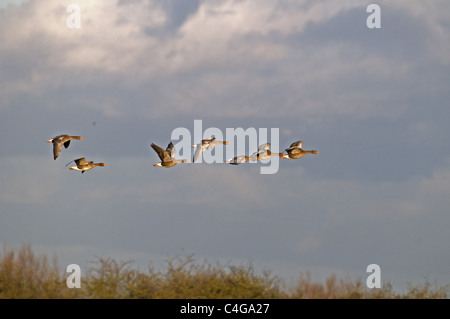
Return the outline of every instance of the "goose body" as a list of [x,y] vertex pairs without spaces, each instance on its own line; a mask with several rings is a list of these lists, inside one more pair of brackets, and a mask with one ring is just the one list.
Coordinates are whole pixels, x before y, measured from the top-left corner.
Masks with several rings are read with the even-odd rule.
[[302,157],[308,154],[316,154],[320,153],[316,150],[303,150],[302,147],[303,141],[298,141],[291,144],[290,147],[285,150],[287,153],[287,159],[297,159]]
[[[70,167],[71,170],[81,171],[81,173],[85,173],[84,172],[93,168],[97,166],[106,166],[106,164],[102,163],[94,163],[93,161],[89,161],[89,163],[83,156],[82,158],[76,159],[74,161],[76,165],[77,166]],[[66,167],[68,165],[67,163]]]
[[58,156],[59,156],[61,152],[63,147],[68,148],[72,139],[76,139],[79,140],[84,139],[80,136],[71,136],[66,134],[62,134],[46,141],[48,143],[53,143],[53,150],[54,160],[56,160]]
[[240,155],[242,156],[237,156],[233,158],[226,160],[225,162],[230,164],[233,165],[238,165],[242,163],[244,163],[250,160],[250,157],[245,155]]
[[174,158],[176,154],[176,151],[173,143],[171,142],[170,142],[165,150],[159,146],[153,143],[152,142],[151,146],[160,158],[161,162],[158,163],[153,165],[155,167],[167,167],[165,168],[171,167],[179,163],[185,163],[189,161],[185,159],[183,159],[179,160]]
[[288,158],[288,155],[281,153],[277,153],[270,151],[272,150],[267,150],[267,151],[260,154],[259,155],[258,159],[261,160],[268,159],[272,157],[277,156],[281,158]]
[[287,158],[287,155],[286,155],[282,153],[276,153],[271,151],[270,148],[271,143],[266,143],[261,145],[260,145],[257,152],[253,153],[250,157],[251,160],[261,160],[268,159],[274,156],[278,156],[282,158]]
[[257,152],[254,152],[251,156],[243,155],[237,156],[227,160],[225,162],[230,164],[233,165],[239,165],[239,164],[247,162],[251,160],[259,160],[259,157],[260,153],[265,151],[270,145],[269,143],[261,145],[260,145]]
[[227,141],[218,141],[213,135],[211,138],[207,139],[203,139],[199,144],[193,145],[192,144],[192,148],[197,148],[193,157],[193,162],[195,162],[201,155],[206,149],[211,149],[216,146],[219,145],[228,145],[231,143]]

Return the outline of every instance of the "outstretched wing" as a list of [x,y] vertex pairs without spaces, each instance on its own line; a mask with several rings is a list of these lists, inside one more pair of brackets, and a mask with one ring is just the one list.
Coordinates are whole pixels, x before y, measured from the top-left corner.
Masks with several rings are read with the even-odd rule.
[[152,142],[151,146],[155,151],[158,155],[161,160],[161,161],[165,162],[170,161],[172,160],[168,152],[157,145],[153,143]]
[[215,136],[211,136],[210,138],[204,139],[203,138],[202,143],[207,144],[208,144],[215,140],[216,139]]
[[290,151],[294,150],[295,149],[301,149],[302,147],[303,141],[299,141],[292,143],[289,148],[288,147],[285,151],[289,152]]
[[270,148],[271,143],[270,145],[270,143],[266,143],[261,145],[260,145],[258,149],[258,151],[262,152],[265,151],[269,150]]
[[176,150],[173,143],[171,142],[170,142],[167,147],[166,150],[169,156],[173,159],[176,155]]
[[64,166],[67,166],[71,163],[75,161],[73,160],[71,161]]
[[254,152],[250,157],[251,160],[258,160],[258,158],[262,155],[267,154],[267,153],[270,148],[271,143],[267,143],[263,144],[258,147],[258,151]]
[[56,159],[60,154],[62,150],[62,145],[61,143],[57,143],[55,140],[53,143],[53,150],[54,160],[56,160]]
[[212,148],[218,144],[218,142],[216,140],[215,136],[212,136],[211,138],[204,140],[203,141],[205,145],[206,143],[205,147],[209,148],[208,149]]
[[299,141],[292,143],[290,146],[290,148],[295,148],[293,147],[298,148],[302,148],[303,141]]
[[195,153],[194,152],[193,162],[195,162],[201,155],[208,146],[210,144],[206,143],[202,143],[197,145]]
[[76,159],[73,161],[76,163],[77,167],[83,166],[89,164],[89,162],[85,160],[85,159],[83,156],[82,158]]

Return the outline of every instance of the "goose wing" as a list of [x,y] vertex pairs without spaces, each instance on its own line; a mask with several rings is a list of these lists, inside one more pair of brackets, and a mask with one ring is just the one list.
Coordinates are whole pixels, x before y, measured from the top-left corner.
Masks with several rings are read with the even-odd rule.
[[290,146],[290,148],[302,148],[303,141],[299,141],[292,143]]
[[56,159],[60,154],[62,150],[62,143],[61,143],[56,140],[54,140],[53,143],[53,153],[55,161]]
[[211,138],[204,140],[206,143],[207,148],[209,149],[215,147],[218,143],[218,142],[214,136],[211,137]]
[[266,143],[264,144],[263,144],[258,147],[258,151],[262,151],[260,152],[266,151],[270,149],[270,145],[271,145],[270,143]]
[[85,160],[85,157],[81,157],[83,158],[75,159],[74,162],[75,162],[77,166],[82,166],[88,164],[89,164],[89,162]]
[[299,141],[292,143],[289,148],[286,149],[287,152],[291,151],[295,149],[301,149],[302,147],[303,141]]
[[210,144],[200,143],[199,143],[196,148],[196,150],[194,154],[193,161],[194,162],[199,158],[204,151],[209,145]]
[[250,157],[251,160],[256,160],[260,157],[266,155],[268,151],[270,148],[271,143],[266,143],[264,144],[263,144],[258,147],[258,151],[254,152]]
[[153,143],[152,142],[151,146],[158,155],[161,161],[166,162],[171,161],[172,159],[167,151],[157,145]]
[[176,150],[173,143],[171,142],[170,142],[167,147],[166,150],[169,155],[172,159],[176,156]]
[[70,136],[66,134],[62,134],[62,135],[57,136],[53,139],[59,144],[65,145],[63,146],[66,148],[68,148],[70,144],[71,137]]

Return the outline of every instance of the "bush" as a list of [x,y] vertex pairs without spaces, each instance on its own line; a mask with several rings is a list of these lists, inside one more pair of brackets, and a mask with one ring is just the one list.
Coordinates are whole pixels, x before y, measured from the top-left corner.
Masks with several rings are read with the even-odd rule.
[[0,298],[18,299],[41,298],[68,298],[73,297],[74,292],[66,288],[65,279],[59,273],[56,257],[50,264],[46,256],[36,256],[29,245],[25,245],[16,251],[8,249],[4,246],[0,261]]
[[0,256],[0,298],[5,299],[19,298],[28,299],[110,298],[143,299],[148,298],[159,299],[275,299],[279,298],[288,299],[308,299],[349,298],[353,299],[370,298],[411,298],[429,299],[448,298],[450,294],[450,285],[440,286],[435,283],[433,287],[428,281],[423,285],[416,286],[410,285],[405,295],[394,293],[390,284],[380,289],[367,289],[363,280],[339,279],[333,274],[322,283],[313,281],[309,273],[301,274],[293,287],[289,289],[281,289],[284,283],[277,277],[266,271],[261,274],[256,273],[252,264],[238,265],[222,265],[218,263],[212,265],[205,261],[198,264],[193,256],[177,257],[167,260],[165,271],[157,271],[149,266],[145,272],[132,267],[132,261],[119,261],[109,258],[98,258],[82,278],[81,288],[69,289],[66,284],[67,274],[59,270],[56,258],[50,263],[45,255],[36,256],[29,245],[23,245],[17,251],[3,247],[3,252]]

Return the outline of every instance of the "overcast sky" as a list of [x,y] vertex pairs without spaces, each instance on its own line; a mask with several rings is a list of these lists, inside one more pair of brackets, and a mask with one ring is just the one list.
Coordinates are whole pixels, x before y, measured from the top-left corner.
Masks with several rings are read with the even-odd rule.
[[[0,174],[0,242],[14,248],[29,243],[36,251],[57,256],[61,267],[74,263],[86,268],[98,256],[134,261],[138,265],[162,265],[166,258],[192,254],[198,259],[236,264],[252,262],[257,269],[267,269],[291,282],[302,272],[310,271],[317,280],[332,274],[367,279],[366,266],[375,263],[381,267],[381,280],[401,289],[408,283],[450,283],[450,141],[450,1],[379,1],[382,28],[368,28],[366,7],[374,1],[259,0],[247,1],[151,1],[24,0],[0,2],[0,152],[2,167]],[[282,151],[293,142],[303,140],[303,149],[320,151],[296,160],[280,160],[276,174],[261,174],[260,167],[271,163],[248,163],[237,166],[221,163],[184,163],[168,169],[153,167],[160,160],[150,146],[151,142],[166,148],[175,129],[184,127],[192,133],[192,141],[183,141],[194,145],[194,120],[201,120],[203,129],[214,128],[225,133],[227,128],[279,129],[279,140],[271,141]],[[52,146],[44,141],[60,134],[81,135],[53,161]],[[69,161],[80,157],[107,164],[82,174],[65,166]],[[67,7],[74,3],[80,7],[80,28],[69,28]],[[223,159],[236,150],[236,142],[223,148]]]

